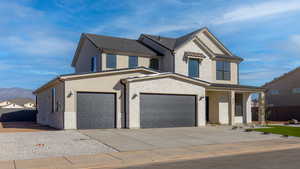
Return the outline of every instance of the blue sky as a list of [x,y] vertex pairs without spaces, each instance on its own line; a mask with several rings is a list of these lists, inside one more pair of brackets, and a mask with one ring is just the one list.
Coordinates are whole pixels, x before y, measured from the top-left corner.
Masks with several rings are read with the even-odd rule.
[[199,28],[206,26],[235,54],[246,59],[240,66],[240,74],[241,84],[252,85],[261,85],[286,72],[300,66],[300,0],[245,0],[241,1],[233,0],[154,0],[148,1],[138,0],[19,0],[0,0],[0,87],[18,87],[34,89],[56,76],[61,74],[74,72],[70,65],[81,33],[84,32],[131,38],[137,38],[140,33],[144,33],[175,37],[179,36]]

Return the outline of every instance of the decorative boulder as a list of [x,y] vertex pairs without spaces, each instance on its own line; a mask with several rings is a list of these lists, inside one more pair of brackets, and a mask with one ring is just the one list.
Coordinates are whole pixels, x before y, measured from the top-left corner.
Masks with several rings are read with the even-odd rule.
[[291,124],[298,124],[298,120],[297,119],[293,119],[288,122]]

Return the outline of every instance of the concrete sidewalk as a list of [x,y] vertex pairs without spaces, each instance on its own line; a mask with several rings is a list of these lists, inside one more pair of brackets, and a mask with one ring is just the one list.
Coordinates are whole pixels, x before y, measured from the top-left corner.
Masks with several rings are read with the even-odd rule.
[[22,160],[4,161],[0,162],[0,168],[3,169],[79,169],[98,168],[105,167],[107,168],[122,167],[143,164],[183,160],[216,157],[222,156],[243,154],[265,152],[280,150],[293,149],[300,148],[300,139],[296,138],[280,138],[282,139],[277,139],[258,141],[243,142],[227,144],[220,144],[196,146],[193,146],[181,148],[148,150],[125,152],[116,152],[91,155],[69,156],[64,157],[48,158],[28,160]]

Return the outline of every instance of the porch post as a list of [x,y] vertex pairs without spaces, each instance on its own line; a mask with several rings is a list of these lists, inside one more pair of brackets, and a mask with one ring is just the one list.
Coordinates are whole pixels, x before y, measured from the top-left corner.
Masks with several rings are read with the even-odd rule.
[[235,115],[235,91],[231,91],[230,94],[230,115],[229,119],[230,121],[230,125],[234,125],[235,123],[235,119],[234,121]]
[[260,92],[259,95],[259,104],[258,117],[260,124],[265,124],[265,92]]

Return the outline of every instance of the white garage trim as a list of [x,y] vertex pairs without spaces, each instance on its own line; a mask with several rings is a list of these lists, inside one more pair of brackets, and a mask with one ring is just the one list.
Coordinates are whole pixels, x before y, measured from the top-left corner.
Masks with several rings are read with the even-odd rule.
[[126,84],[126,98],[127,128],[140,128],[140,96],[142,93],[161,94],[187,95],[192,95],[196,96],[196,100],[197,110],[196,114],[197,116],[196,122],[197,126],[203,126],[206,124],[205,103],[205,88],[202,83],[197,85],[194,83],[192,83],[184,78],[179,77],[177,76],[170,75],[166,76],[161,76],[154,78],[148,78],[144,80],[130,80],[126,80],[122,81]]

